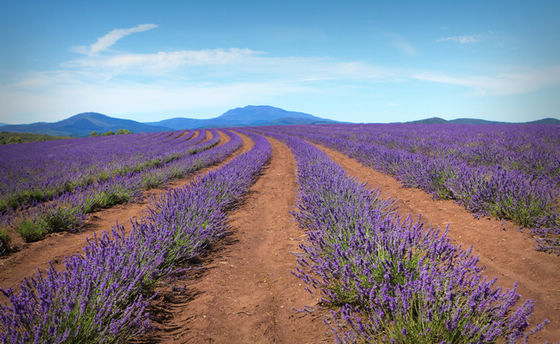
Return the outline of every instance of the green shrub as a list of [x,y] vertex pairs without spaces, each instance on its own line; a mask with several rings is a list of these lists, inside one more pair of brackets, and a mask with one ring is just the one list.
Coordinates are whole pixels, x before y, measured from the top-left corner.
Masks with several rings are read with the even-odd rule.
[[6,254],[10,249],[10,238],[8,234],[5,230],[0,230],[0,256]]
[[82,215],[79,208],[75,208],[64,206],[58,206],[49,212],[41,215],[41,221],[46,229],[47,233],[51,233],[72,230],[80,224]]
[[21,237],[22,237],[25,242],[31,242],[38,241],[43,239],[47,233],[41,222],[36,219],[26,219],[20,223],[16,228],[16,230]]

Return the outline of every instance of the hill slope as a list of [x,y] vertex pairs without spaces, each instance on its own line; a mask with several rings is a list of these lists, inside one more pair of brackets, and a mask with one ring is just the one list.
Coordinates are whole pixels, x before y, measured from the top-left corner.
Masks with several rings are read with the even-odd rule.
[[218,127],[245,126],[279,125],[296,124],[336,123],[334,121],[314,116],[306,113],[290,111],[275,107],[269,106],[258,106],[251,105],[241,108],[241,107],[230,110],[215,118],[207,119],[174,118],[157,122],[150,122],[145,124],[168,127],[176,130],[188,128],[192,129]]
[[172,129],[165,127],[149,125],[131,120],[110,117],[102,114],[91,112],[78,114],[61,121],[52,123],[38,122],[30,124],[14,125],[7,125],[0,127],[2,131],[44,134],[59,136],[88,136],[93,130],[99,133],[109,131],[116,131],[119,129],[126,129],[136,133],[141,132],[148,132],[167,131]]
[[552,125],[560,125],[560,120],[553,118],[546,118],[538,120],[527,122],[516,123],[512,122],[503,122],[472,118],[459,118],[451,120],[447,120],[437,117],[430,118],[419,120],[406,122],[406,123],[421,124],[487,124],[529,124]]

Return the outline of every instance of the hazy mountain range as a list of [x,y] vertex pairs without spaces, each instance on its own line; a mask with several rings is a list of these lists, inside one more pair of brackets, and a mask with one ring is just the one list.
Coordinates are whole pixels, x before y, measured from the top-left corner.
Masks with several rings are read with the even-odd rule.
[[218,117],[209,119],[173,118],[156,122],[141,123],[136,121],[116,118],[93,112],[82,113],[54,123],[39,122],[30,124],[0,126],[0,131],[36,133],[63,136],[88,136],[93,130],[99,133],[121,129],[126,129],[135,133],[165,131],[185,129],[193,129],[219,127],[248,126],[327,123],[337,123],[334,121],[318,117],[305,113],[289,111],[270,106],[247,106],[242,108],[236,108],[228,111]]
[[[451,120],[447,120],[437,117],[430,118],[419,120],[407,122],[408,123],[421,124],[513,124],[509,122],[490,121],[481,119],[465,118],[460,118]],[[557,125],[560,124],[560,120],[553,118],[546,118],[542,119],[528,122],[521,123],[523,124],[535,124],[548,125],[553,124]]]
[[[217,117],[209,119],[173,118],[160,121],[143,123],[131,120],[116,118],[93,112],[81,113],[55,123],[39,122],[30,124],[10,125],[0,125],[0,131],[33,133],[60,136],[87,136],[93,131],[100,133],[122,129],[126,129],[135,133],[165,131],[185,129],[194,129],[218,127],[252,126],[271,125],[338,123],[335,121],[315,116],[306,113],[290,111],[270,106],[247,106],[245,107],[232,109]],[[464,124],[504,124],[504,122],[496,122],[477,119],[462,118],[449,121],[436,117],[407,123],[432,124],[443,124],[447,123]],[[552,118],[547,118],[536,121],[528,122],[534,124],[560,124],[560,120]]]

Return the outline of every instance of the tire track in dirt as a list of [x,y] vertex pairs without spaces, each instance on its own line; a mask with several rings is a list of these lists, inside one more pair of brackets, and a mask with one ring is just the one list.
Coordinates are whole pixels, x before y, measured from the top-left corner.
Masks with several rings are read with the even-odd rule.
[[[211,171],[221,167],[243,152],[248,151],[253,144],[251,140],[246,137],[242,136],[243,144],[238,150],[219,164],[199,170],[194,174],[182,179],[174,180],[168,183],[164,187],[146,191],[139,202],[121,204],[90,214],[78,232],[74,233],[66,232],[52,233],[41,241],[25,244],[24,248],[7,256],[0,258],[0,288],[15,288],[20,284],[24,277],[34,276],[38,269],[46,270],[50,261],[57,268],[61,268],[65,257],[82,252],[87,243],[86,238],[92,238],[94,233],[98,235],[114,227],[117,222],[125,227],[127,231],[131,228],[131,220],[140,218],[148,207],[151,197],[156,197],[165,193],[171,188],[181,187],[190,183]],[[221,140],[218,146],[223,144],[230,140],[229,136],[219,130]],[[1,302],[4,295],[0,295]]]
[[551,321],[531,342],[558,341],[560,337],[560,257],[548,253],[538,252],[534,249],[535,241],[530,235],[519,231],[519,226],[507,221],[502,221],[488,217],[477,219],[463,207],[451,200],[434,200],[431,195],[420,189],[406,188],[398,181],[392,177],[374,170],[339,152],[319,145],[314,145],[328,154],[330,158],[344,168],[347,173],[373,188],[379,189],[384,197],[390,197],[398,202],[398,212],[402,217],[411,214],[416,217],[421,214],[424,222],[443,229],[448,225],[450,230],[448,236],[456,243],[467,249],[472,245],[474,255],[480,256],[480,265],[486,266],[485,275],[491,278],[497,277],[497,285],[507,288],[512,288],[514,283],[518,281],[518,291],[524,298],[536,300],[532,327],[547,318]]
[[294,209],[296,186],[296,162],[288,147],[276,140],[269,138],[272,146],[272,159],[239,207],[230,213],[229,222],[232,233],[224,239],[210,255],[202,260],[202,268],[194,279],[192,274],[165,287],[166,291],[160,295],[159,308],[167,310],[161,317],[162,322],[156,325],[157,329],[140,342],[151,343],[329,343],[333,340],[320,312],[295,312],[292,307],[300,309],[317,304],[317,300],[304,290],[304,284],[290,272],[296,268],[296,256],[292,253],[299,250],[298,245],[305,236],[298,228],[289,212]]

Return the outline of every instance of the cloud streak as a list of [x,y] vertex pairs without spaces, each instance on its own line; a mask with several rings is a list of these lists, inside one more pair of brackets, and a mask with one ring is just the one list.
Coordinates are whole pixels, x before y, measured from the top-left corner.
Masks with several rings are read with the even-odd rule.
[[101,52],[106,50],[112,46],[119,40],[131,34],[151,30],[158,27],[156,24],[141,24],[134,27],[125,29],[116,29],[111,31],[105,35],[97,39],[97,41],[89,46],[79,46],[72,49],[76,52],[93,56],[97,55]]
[[461,44],[470,44],[478,42],[480,40],[480,36],[478,35],[464,35],[460,36],[454,36],[444,37],[437,40],[436,39],[436,43],[449,42],[457,42]]
[[512,73],[506,73],[493,76],[453,76],[441,73],[436,73],[426,72],[413,75],[413,79],[432,82],[466,87],[475,90],[474,95],[485,96],[493,95],[498,96],[504,96],[529,93],[534,92],[549,86],[560,85],[560,65],[547,68],[528,70]]

